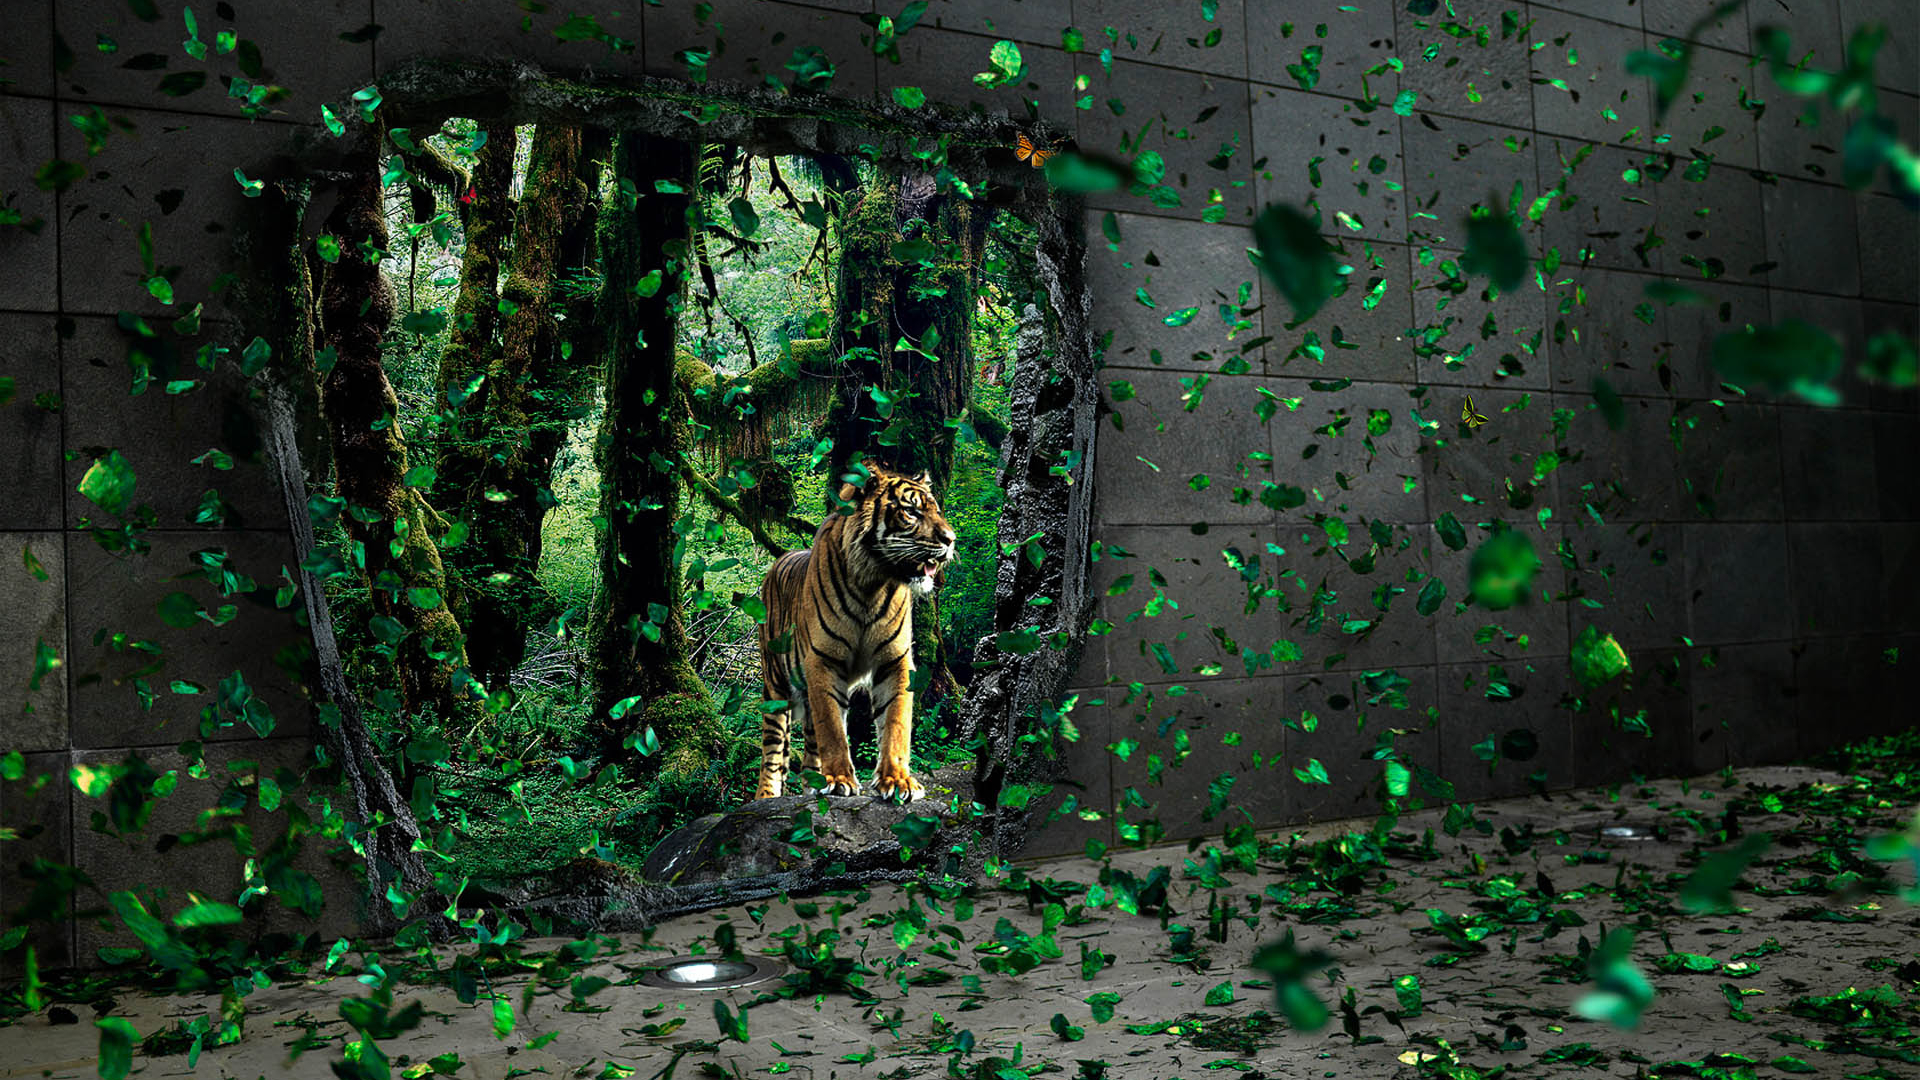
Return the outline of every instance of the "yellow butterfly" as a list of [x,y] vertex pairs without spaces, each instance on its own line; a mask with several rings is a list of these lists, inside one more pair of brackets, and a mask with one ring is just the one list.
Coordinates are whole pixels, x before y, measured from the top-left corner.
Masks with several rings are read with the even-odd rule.
[[1475,410],[1471,395],[1467,395],[1462,409],[1461,422],[1470,430],[1476,429],[1488,422],[1488,418]]
[[1034,168],[1041,168],[1050,157],[1056,152],[1056,148],[1040,146],[1025,133],[1018,133],[1014,150],[1017,159],[1027,161]]

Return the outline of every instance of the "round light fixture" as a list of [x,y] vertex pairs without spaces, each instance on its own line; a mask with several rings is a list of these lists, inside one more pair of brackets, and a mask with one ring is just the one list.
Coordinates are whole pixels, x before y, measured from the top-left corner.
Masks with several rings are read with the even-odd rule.
[[783,964],[769,958],[743,956],[731,959],[708,956],[682,956],[662,961],[657,968],[644,974],[639,981],[643,985],[666,989],[697,990],[721,990],[749,986],[777,978],[784,970]]
[[1619,824],[1600,827],[1598,831],[1599,840],[1615,843],[1637,843],[1659,841],[1661,837],[1655,828],[1638,824]]

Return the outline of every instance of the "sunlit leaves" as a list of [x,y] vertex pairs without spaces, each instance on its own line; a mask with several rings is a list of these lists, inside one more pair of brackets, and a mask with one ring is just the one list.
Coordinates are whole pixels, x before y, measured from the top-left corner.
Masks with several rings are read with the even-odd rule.
[[118,515],[124,513],[136,485],[136,477],[132,467],[118,450],[114,449],[96,460],[83,475],[77,487],[79,493],[107,513]]
[[1571,648],[1570,661],[1573,675],[1580,684],[1589,688],[1596,687],[1629,670],[1631,665],[1626,651],[1611,633],[1603,634],[1596,627],[1589,624],[1574,641]]
[[1298,210],[1281,202],[1269,205],[1254,222],[1253,229],[1261,269],[1268,280],[1274,284],[1293,312],[1293,321],[1297,323],[1313,316],[1338,288],[1340,275],[1331,253],[1319,235],[1314,221]]
[[973,75],[974,84],[987,88],[996,88],[1017,82],[1025,73],[1025,62],[1019,46],[1010,40],[1000,40],[991,45],[988,58],[993,70]]

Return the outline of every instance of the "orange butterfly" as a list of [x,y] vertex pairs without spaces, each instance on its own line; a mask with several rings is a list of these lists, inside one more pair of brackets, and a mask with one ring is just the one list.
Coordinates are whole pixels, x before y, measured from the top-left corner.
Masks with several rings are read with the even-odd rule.
[[1028,161],[1033,168],[1042,168],[1047,160],[1057,152],[1057,148],[1040,146],[1025,133],[1018,133],[1014,152],[1018,160]]

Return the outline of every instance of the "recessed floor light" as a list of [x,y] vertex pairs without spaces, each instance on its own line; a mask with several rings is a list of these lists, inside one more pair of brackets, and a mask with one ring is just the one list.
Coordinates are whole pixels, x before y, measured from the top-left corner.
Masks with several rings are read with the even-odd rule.
[[743,987],[775,979],[783,972],[784,966],[778,961],[763,957],[742,957],[727,959],[708,956],[683,956],[662,961],[658,968],[643,975],[640,980],[642,985],[668,989],[699,990],[717,990]]
[[1654,828],[1645,825],[1631,824],[1619,824],[1601,827],[1598,831],[1599,838],[1604,841],[1619,843],[1634,843],[1658,841],[1662,838]]

